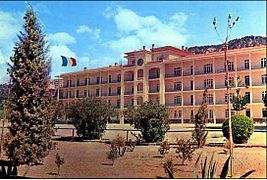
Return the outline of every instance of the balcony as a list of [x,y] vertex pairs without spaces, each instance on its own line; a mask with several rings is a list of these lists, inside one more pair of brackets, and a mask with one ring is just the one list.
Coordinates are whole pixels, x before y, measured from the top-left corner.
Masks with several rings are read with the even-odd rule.
[[125,77],[124,81],[134,81],[134,78],[132,77]]
[[78,83],[77,86],[87,86],[87,83]]
[[181,101],[180,103],[166,103],[166,106],[182,106],[182,105]]
[[172,88],[170,89],[166,89],[165,92],[178,92],[183,90],[181,89],[176,89]]
[[190,102],[184,102],[184,104],[182,105],[187,106],[193,106],[194,104]]
[[237,67],[237,71],[242,71],[249,70],[249,67]]
[[252,85],[255,86],[265,86],[265,84],[261,82],[252,82]]
[[183,87],[183,91],[193,91],[193,88],[189,87]]
[[109,82],[107,80],[103,80],[102,79],[101,84],[107,84]]
[[135,94],[131,91],[125,91],[124,94],[126,95],[130,95]]
[[[221,69],[216,69],[215,72],[217,73],[221,73],[226,72],[225,69],[225,68]],[[231,72],[235,71],[235,67],[234,69],[230,69],[229,72]]]
[[121,81],[116,80],[113,80],[109,81],[109,83],[120,83]]
[[263,103],[263,100],[258,98],[257,99],[253,99],[252,102],[255,103]]
[[97,82],[90,82],[89,85],[99,85],[101,83]]
[[149,79],[155,79],[159,78],[159,75],[149,75]]
[[108,96],[120,96],[120,93],[114,92],[112,93],[108,93]]
[[185,72],[184,71],[183,76],[190,76],[194,74],[190,72],[189,72]]
[[159,90],[155,89],[149,89],[149,93],[159,93]]
[[168,74],[165,74],[166,79],[167,78],[174,77],[180,77],[181,75],[181,73],[175,74],[176,73],[172,73]]
[[260,65],[253,65],[252,64],[251,69],[265,69],[267,67],[263,67]]
[[195,71],[195,75],[209,74],[212,74],[213,72],[214,71],[208,72],[206,72],[202,70],[200,71]]
[[70,87],[75,87],[75,84],[70,84]]

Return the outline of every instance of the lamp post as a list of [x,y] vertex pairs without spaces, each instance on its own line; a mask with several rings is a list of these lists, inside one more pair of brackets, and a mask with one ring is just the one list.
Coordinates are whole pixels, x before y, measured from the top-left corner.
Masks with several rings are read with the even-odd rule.
[[227,55],[228,49],[228,43],[231,32],[236,23],[239,19],[239,17],[237,17],[232,23],[232,17],[230,13],[228,16],[228,22],[226,36],[224,40],[222,40],[218,32],[217,27],[217,20],[215,16],[214,18],[213,25],[216,32],[219,38],[222,42],[224,51],[225,69],[226,75],[227,93],[227,99],[228,115],[229,127],[229,131],[230,153],[230,177],[233,177],[233,141],[232,130],[231,111],[230,92],[231,88],[229,80],[229,63]]

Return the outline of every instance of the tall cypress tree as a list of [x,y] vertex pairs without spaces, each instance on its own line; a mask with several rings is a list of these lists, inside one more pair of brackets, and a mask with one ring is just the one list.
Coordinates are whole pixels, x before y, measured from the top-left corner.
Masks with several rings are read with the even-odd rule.
[[14,161],[18,165],[27,164],[28,166],[41,163],[43,159],[49,152],[52,146],[51,137],[53,131],[52,127],[49,123],[52,117],[50,112],[51,108],[51,95],[49,91],[50,71],[50,60],[47,55],[48,49],[46,45],[45,36],[42,32],[41,27],[33,10],[30,6],[26,12],[24,18],[24,32],[20,32],[18,36],[19,40],[15,45],[14,50],[14,55],[10,58],[11,60],[8,70],[11,80],[10,87],[12,95],[9,100],[8,105],[8,118],[11,123],[9,130],[8,137],[6,152],[10,160]]
[[196,115],[195,116],[195,129],[192,134],[193,139],[195,139],[197,143],[197,147],[200,148],[201,148],[205,145],[206,141],[206,139],[208,132],[205,132],[207,119],[208,119],[207,101],[206,96],[207,98],[207,89],[204,90],[201,106],[198,111]]

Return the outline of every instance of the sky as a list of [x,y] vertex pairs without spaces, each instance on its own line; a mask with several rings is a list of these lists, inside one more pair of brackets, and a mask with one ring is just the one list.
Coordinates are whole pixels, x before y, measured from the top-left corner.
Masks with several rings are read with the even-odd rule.
[[[228,14],[231,13],[233,17],[239,16],[240,20],[232,32],[231,39],[243,37],[249,35],[257,35],[266,36],[266,2],[262,1],[255,2],[245,1],[231,2],[233,1],[194,1],[170,1],[166,2],[156,1],[127,1],[120,2],[114,1],[75,1],[41,2],[29,1],[36,13],[49,46],[49,56],[52,60],[52,68],[51,77],[64,73],[81,70],[85,67],[92,68],[111,65],[117,62],[126,62],[123,56],[125,52],[141,49],[144,44],[149,49],[153,43],[157,47],[168,45],[178,47],[185,46],[189,47],[194,46],[216,44],[221,43],[213,28],[213,17],[217,16],[218,22],[218,27],[221,37],[225,35]],[[23,1],[13,2],[6,2],[0,1],[0,83],[8,82],[7,65],[10,61],[10,57],[13,53],[12,49],[18,40],[17,35],[22,29],[23,21],[23,17],[27,7],[27,2]],[[76,58],[78,66],[74,67],[62,67],[61,55]]]

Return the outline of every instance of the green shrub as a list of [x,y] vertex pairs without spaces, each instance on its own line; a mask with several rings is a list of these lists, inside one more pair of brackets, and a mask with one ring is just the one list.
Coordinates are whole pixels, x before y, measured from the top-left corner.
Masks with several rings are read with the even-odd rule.
[[103,133],[106,128],[106,125],[111,116],[114,114],[114,109],[111,108],[102,101],[100,99],[94,98],[87,98],[80,100],[75,103],[71,104],[69,108],[69,113],[68,115],[70,119],[73,123],[77,131],[77,135],[84,138],[89,139],[99,139]]
[[141,132],[143,140],[147,142],[158,142],[162,141],[166,133],[169,129],[168,111],[167,111],[166,107],[156,102],[145,102],[145,103],[138,107],[133,107],[128,109],[125,114],[126,118],[129,119],[130,124],[133,124],[135,128],[139,129]]
[[176,151],[177,155],[177,158],[182,159],[182,164],[184,165],[185,160],[191,161],[195,150],[193,143],[194,142],[190,139],[186,140],[182,139],[178,139],[176,140],[177,142],[177,147]]
[[[244,115],[235,115],[233,116],[232,117],[232,127],[233,139],[234,143],[239,144],[246,143],[252,134],[254,130],[254,126],[253,121],[252,119]],[[227,119],[223,124],[222,131],[223,129],[223,134],[228,140],[229,138],[229,120]]]
[[164,157],[167,153],[168,155],[169,149],[170,151],[170,146],[168,142],[168,140],[164,140],[160,145],[160,146],[158,150],[162,157]]

